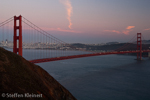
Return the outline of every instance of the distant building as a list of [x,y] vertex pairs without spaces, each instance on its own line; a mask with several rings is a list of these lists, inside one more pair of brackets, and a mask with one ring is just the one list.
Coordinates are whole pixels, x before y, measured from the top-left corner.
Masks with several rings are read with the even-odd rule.
[[7,38],[5,42],[7,45],[8,41]]

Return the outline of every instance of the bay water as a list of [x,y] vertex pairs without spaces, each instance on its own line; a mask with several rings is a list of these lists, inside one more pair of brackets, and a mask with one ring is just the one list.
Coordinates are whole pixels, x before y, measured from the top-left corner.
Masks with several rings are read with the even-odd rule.
[[[99,56],[80,58],[65,60],[41,63],[36,64],[40,66],[45,70],[52,76],[61,84],[68,90],[72,93],[73,96],[79,100],[150,100],[150,60],[149,58],[145,58],[144,57],[142,61],[139,61],[135,60],[137,56],[123,55],[106,55],[102,56]],[[33,50],[25,50],[23,51],[24,55],[27,55],[27,53],[31,53],[29,55],[24,58],[28,59],[33,58],[33,54],[32,56],[30,56],[33,52]]]
[[83,58],[74,59],[58,61],[43,63],[36,64],[39,65],[44,69],[51,75],[67,89],[79,100],[150,100],[150,59],[146,58],[141,61],[137,61],[135,56],[123,55],[107,55],[103,56],[99,56]]

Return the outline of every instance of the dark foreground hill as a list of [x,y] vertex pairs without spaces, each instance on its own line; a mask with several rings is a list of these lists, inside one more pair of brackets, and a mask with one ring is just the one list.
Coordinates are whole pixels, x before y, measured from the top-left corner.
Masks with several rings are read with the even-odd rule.
[[20,99],[36,99],[55,100],[76,100],[71,94],[68,90],[67,90],[60,84],[51,76],[44,70],[40,67],[29,62],[20,56],[6,50],[2,48],[0,48],[0,100],[9,98]]

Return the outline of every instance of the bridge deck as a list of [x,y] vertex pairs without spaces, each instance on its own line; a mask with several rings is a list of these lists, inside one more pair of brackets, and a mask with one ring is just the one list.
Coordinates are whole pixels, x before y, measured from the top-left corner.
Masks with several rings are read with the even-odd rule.
[[[141,51],[137,50],[135,51],[121,51],[107,52],[98,53],[88,54],[77,55],[67,56],[58,57],[52,58],[46,58],[40,59],[30,60],[30,62],[35,63],[49,62],[54,61],[63,60],[77,58],[87,57],[94,56],[106,55],[115,54],[120,54],[133,53],[138,53]],[[150,50],[142,50],[142,52],[150,52]]]

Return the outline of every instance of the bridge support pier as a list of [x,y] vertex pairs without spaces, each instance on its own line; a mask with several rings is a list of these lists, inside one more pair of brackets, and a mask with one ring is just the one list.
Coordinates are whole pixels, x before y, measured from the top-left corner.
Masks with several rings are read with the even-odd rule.
[[[21,57],[22,55],[22,16],[21,15],[18,17],[14,16],[14,33],[13,46],[13,52],[17,54],[18,53]],[[17,20],[19,20],[19,24],[17,27]],[[19,31],[18,32],[20,33],[17,33],[17,31],[18,29]],[[17,40],[18,40],[18,41],[17,42]]]
[[137,60],[142,60],[142,44],[141,33],[137,33],[137,49],[139,52],[137,54]]

